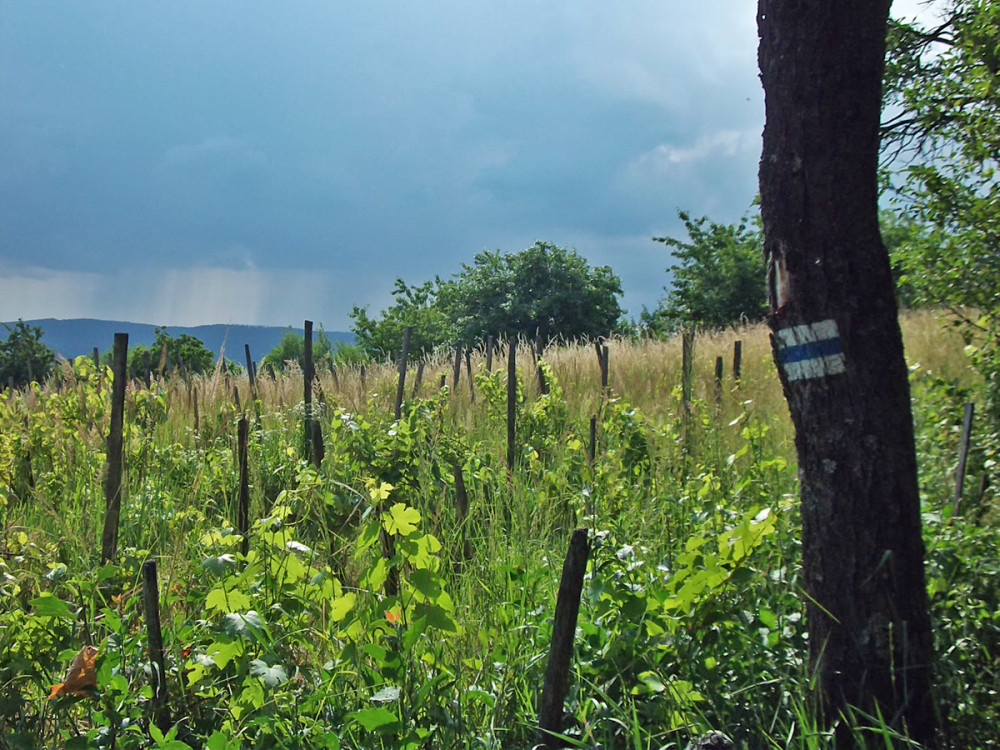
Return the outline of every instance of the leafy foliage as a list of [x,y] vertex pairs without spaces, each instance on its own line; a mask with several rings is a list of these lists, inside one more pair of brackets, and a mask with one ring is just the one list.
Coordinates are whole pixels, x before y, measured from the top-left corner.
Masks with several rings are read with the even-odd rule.
[[[203,374],[212,371],[215,366],[215,355],[204,344],[201,340],[189,334],[182,334],[176,338],[170,335],[166,327],[156,327],[154,342],[151,346],[139,345],[129,347],[128,358],[128,372],[130,378],[139,378],[144,375],[147,358],[151,372],[155,372],[164,375],[168,374],[174,369],[191,374]],[[112,351],[108,349],[101,358],[106,363],[111,363]]]
[[[322,329],[316,332],[312,345],[312,351],[314,366],[327,366],[331,363],[336,365],[353,364],[362,358],[361,352],[355,345],[342,342],[332,342]],[[261,367],[272,372],[283,371],[289,362],[297,363],[301,370],[303,363],[305,344],[304,336],[289,328],[283,335],[279,343],[261,359]]]
[[396,301],[376,319],[370,318],[366,309],[355,307],[351,314],[359,346],[369,355],[384,358],[400,349],[405,326],[412,326],[411,351],[419,355],[459,342],[469,346],[485,341],[488,335],[539,339],[542,346],[555,339],[567,341],[611,335],[622,314],[617,298],[622,295],[620,279],[606,266],[592,268],[581,255],[550,243],[537,242],[531,247],[514,254],[488,250],[477,254],[472,265],[466,265],[448,281],[437,280],[410,287],[399,278],[392,293]]
[[352,328],[359,348],[363,353],[372,358],[385,359],[400,351],[405,328],[411,326],[410,354],[419,357],[428,354],[440,346],[454,343],[456,339],[455,327],[442,303],[441,294],[446,284],[439,279],[416,286],[409,286],[401,279],[397,279],[392,294],[395,301],[377,319],[368,316],[367,308],[354,307],[351,313],[354,324]]
[[517,253],[483,252],[477,254],[472,265],[465,265],[448,288],[444,307],[453,314],[461,340],[467,343],[482,341],[489,335],[534,339],[536,335],[544,343],[557,339],[569,341],[610,335],[615,329],[622,312],[617,299],[622,293],[620,280],[607,265],[591,268],[586,260],[575,252],[547,242],[536,242],[533,246]]
[[964,322],[969,344],[975,347],[974,363],[991,386],[987,393],[989,411],[1000,426],[1000,306],[1000,177],[997,173],[997,156],[1000,150],[1000,8],[997,4],[972,0],[949,0],[940,4],[941,23],[928,28],[897,20],[892,27],[885,83],[885,119],[883,139],[887,181],[893,185],[907,213],[930,227],[928,241],[910,243],[898,255],[909,287],[920,300],[948,308]]
[[7,338],[0,342],[0,388],[12,382],[15,387],[22,387],[32,381],[44,381],[52,370],[55,353],[40,341],[44,331],[38,326],[29,326],[20,319],[11,327],[7,325]]
[[682,210],[677,214],[684,223],[688,236],[687,241],[671,237],[653,238],[671,248],[675,262],[668,269],[672,274],[672,284],[665,299],[655,311],[643,313],[641,321],[644,328],[659,334],[671,333],[682,327],[722,328],[743,322],[755,322],[763,319],[767,311],[764,258],[760,231],[744,219],[738,224],[724,225],[711,221],[706,217],[695,219]]
[[[804,696],[809,679],[800,599],[795,467],[789,460],[790,440],[776,387],[763,336],[754,356],[748,344],[743,382],[726,391],[718,405],[694,400],[686,413],[669,378],[677,368],[666,343],[619,344],[612,359],[628,393],[600,392],[578,381],[580,364],[558,348],[540,362],[551,390],[538,394],[531,369],[516,374],[518,461],[511,472],[504,463],[506,370],[478,368],[475,404],[464,388],[409,398],[396,421],[379,368],[369,368],[368,392],[355,399],[348,372],[334,390],[329,372],[315,412],[328,450],[320,468],[299,458],[300,408],[287,400],[301,382],[286,374],[259,384],[260,413],[250,424],[251,523],[246,554],[233,522],[238,471],[231,444],[239,415],[214,375],[198,379],[200,427],[181,380],[128,389],[120,556],[111,565],[98,565],[100,475],[110,400],[109,374],[83,356],[64,369],[62,383],[0,401],[0,637],[0,747],[186,748],[293,747],[347,748],[530,747],[535,740],[535,698],[544,671],[562,556],[571,528],[590,528],[591,548],[563,732],[579,746],[618,748],[679,746],[710,728],[724,729],[744,745],[804,748],[822,745]],[[997,720],[995,526],[990,500],[969,492],[968,516],[949,511],[956,422],[967,394],[918,377],[915,406],[929,529],[931,585],[943,661],[941,693],[956,723],[955,737],[981,747]],[[171,728],[155,725],[139,579],[140,565],[149,557],[158,561]],[[96,647],[96,690],[48,697],[86,641]],[[587,454],[590,415],[597,416],[594,456]],[[459,511],[457,470],[463,473],[468,506]],[[594,372],[592,347],[578,348]]]

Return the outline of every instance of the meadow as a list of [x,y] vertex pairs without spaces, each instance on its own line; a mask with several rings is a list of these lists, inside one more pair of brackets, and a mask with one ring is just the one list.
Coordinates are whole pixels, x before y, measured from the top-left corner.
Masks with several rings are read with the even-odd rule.
[[[502,348],[489,373],[480,354],[455,385],[449,357],[426,362],[418,392],[410,368],[400,420],[393,419],[397,369],[392,364],[318,372],[312,400],[325,451],[319,467],[303,458],[303,382],[299,370],[259,377],[253,394],[246,376],[172,377],[127,385],[121,523],[115,558],[102,565],[103,487],[111,373],[84,357],[64,365],[54,381],[0,398],[0,748],[530,748],[538,742],[537,713],[563,559],[573,529],[587,528],[590,548],[568,685],[562,743],[585,748],[681,748],[708,728],[724,731],[745,748],[816,748],[828,745],[811,703],[801,594],[794,438],[764,328],[756,327],[697,337],[691,402],[681,398],[681,341],[609,341],[609,387],[603,388],[593,345],[554,346],[542,359],[550,390],[541,394],[528,347],[520,349],[515,467],[506,462],[507,370]],[[961,342],[929,312],[903,317],[912,384],[938,666],[937,695],[954,747],[1000,747],[1000,617],[996,488],[981,480],[993,467],[991,455],[974,449],[965,494],[956,512],[952,499],[963,402],[977,397],[977,379],[965,362]],[[166,695],[158,694],[143,600],[142,566],[156,561]],[[239,534],[237,421],[248,419],[249,530]],[[95,648],[84,680],[67,688],[66,668],[87,645]],[[875,717],[844,717],[860,733],[884,731]],[[742,341],[742,376],[735,381],[731,367],[734,341]],[[714,379],[717,356],[725,358],[722,381]]]

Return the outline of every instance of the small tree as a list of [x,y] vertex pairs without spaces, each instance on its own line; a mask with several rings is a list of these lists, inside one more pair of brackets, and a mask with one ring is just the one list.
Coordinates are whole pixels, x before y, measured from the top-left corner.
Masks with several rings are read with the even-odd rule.
[[724,225],[711,221],[706,217],[693,220],[687,212],[681,211],[677,214],[683,222],[690,238],[686,241],[671,237],[653,238],[672,248],[675,263],[667,269],[672,272],[672,284],[665,299],[653,313],[643,312],[642,324],[656,333],[670,333],[683,326],[721,328],[744,322],[761,321],[767,313],[764,254],[760,231],[745,218],[737,224]]
[[[314,366],[328,366],[331,362],[336,364],[351,363],[362,360],[362,356],[355,345],[341,342],[332,342],[322,329],[319,329],[313,342],[313,356]],[[262,367],[274,371],[284,370],[288,362],[295,362],[302,368],[304,353],[304,336],[289,328],[284,333],[278,345],[265,355],[261,362]]]
[[15,387],[22,387],[31,381],[44,381],[50,373],[54,362],[54,352],[40,341],[44,331],[38,326],[29,326],[19,318],[13,327],[4,325],[8,333],[6,340],[0,343],[0,387],[6,386],[11,381]]
[[397,279],[392,294],[395,301],[376,318],[368,317],[367,308],[354,307],[350,315],[354,321],[352,330],[356,337],[356,344],[364,354],[372,358],[387,358],[400,350],[405,327],[412,326],[409,354],[416,357],[423,356],[438,347],[453,344],[456,337],[456,330],[453,322],[442,303],[443,292],[449,284],[438,279],[409,287],[402,279]]
[[622,314],[618,299],[622,294],[620,278],[607,266],[591,267],[584,258],[575,252],[547,242],[538,242],[519,253],[482,252],[476,255],[472,266],[463,265],[463,271],[455,276],[443,299],[446,308],[456,323],[460,340],[469,344],[484,340],[489,335],[538,337],[543,344],[557,338],[568,340],[606,336],[614,331]]
[[[165,327],[156,327],[154,343],[150,346],[138,345],[130,348],[128,358],[128,373],[131,378],[141,377],[144,373],[144,359],[148,351],[151,371],[166,373],[175,368],[187,373],[201,374],[214,370],[216,358],[212,351],[206,348],[201,340],[188,334],[182,334],[177,337],[171,337]],[[102,355],[102,361],[110,364],[112,353],[110,349]]]

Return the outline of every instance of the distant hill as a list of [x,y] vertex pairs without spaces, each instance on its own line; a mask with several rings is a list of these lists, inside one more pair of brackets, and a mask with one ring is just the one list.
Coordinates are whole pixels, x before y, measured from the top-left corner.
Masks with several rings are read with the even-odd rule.
[[[128,332],[130,346],[142,344],[149,346],[154,342],[156,325],[89,319],[37,319],[24,321],[28,325],[41,327],[43,331],[42,342],[67,359],[92,353],[95,345],[102,353],[112,347],[115,332]],[[192,327],[166,326],[168,333],[175,337],[185,333],[195,337],[218,356],[224,345],[226,357],[240,364],[245,362],[244,345],[249,344],[252,358],[257,362],[279,343],[287,328],[278,327],[216,324]],[[338,331],[325,331],[331,341],[354,342],[354,334]],[[7,329],[0,326],[0,340],[6,340]],[[303,328],[292,329],[299,335],[303,335]],[[16,321],[4,324],[13,325]]]

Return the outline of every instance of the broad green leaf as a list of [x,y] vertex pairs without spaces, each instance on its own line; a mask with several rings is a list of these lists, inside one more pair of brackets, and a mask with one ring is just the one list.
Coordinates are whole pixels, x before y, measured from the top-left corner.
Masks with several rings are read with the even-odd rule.
[[335,599],[331,602],[329,611],[330,617],[333,622],[340,622],[345,618],[354,607],[356,600],[356,595],[352,592],[348,592],[342,596]]
[[259,615],[256,611],[251,610],[244,614],[238,613],[231,613],[224,616],[222,620],[222,627],[223,631],[231,635],[236,635],[249,636],[253,635],[254,630],[263,630],[263,623]]
[[268,688],[272,688],[285,682],[288,678],[284,667],[279,664],[269,665],[265,661],[258,659],[250,661],[250,672],[252,676],[260,677]]
[[460,628],[445,609],[438,604],[432,604],[422,603],[415,606],[413,619],[426,618],[427,625],[447,632],[456,633],[461,633]]
[[250,597],[236,589],[228,592],[221,588],[215,588],[206,596],[205,603],[206,609],[215,612],[232,612],[247,609],[251,603]]
[[347,716],[359,722],[367,731],[388,731],[395,727],[398,723],[398,718],[394,713],[384,708],[373,708],[351,713]]
[[402,536],[406,536],[415,531],[421,519],[419,511],[409,507],[402,503],[396,503],[391,507],[387,516],[383,517],[383,524],[388,534],[398,534]]
[[418,599],[422,599],[435,602],[443,592],[442,580],[438,575],[425,568],[421,568],[412,571],[409,576],[409,581],[414,587],[418,595]]
[[30,601],[29,605],[35,608],[34,615],[44,617],[50,617],[71,618],[74,616],[65,602],[48,592],[43,592],[39,597]]
[[216,556],[210,556],[201,562],[201,566],[210,572],[214,575],[219,576],[223,575],[229,567],[235,565],[235,557],[231,554],[224,554]]
[[372,486],[369,491],[372,502],[377,504],[383,500],[387,499],[394,488],[390,483],[382,482],[378,487]]

